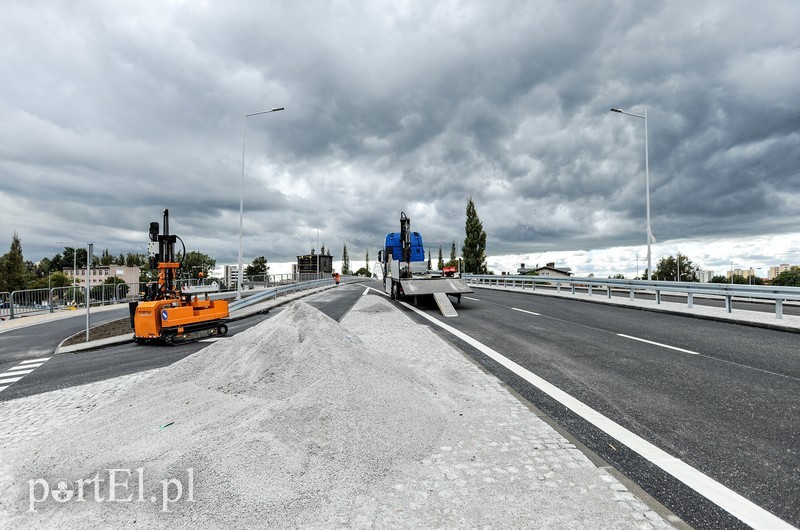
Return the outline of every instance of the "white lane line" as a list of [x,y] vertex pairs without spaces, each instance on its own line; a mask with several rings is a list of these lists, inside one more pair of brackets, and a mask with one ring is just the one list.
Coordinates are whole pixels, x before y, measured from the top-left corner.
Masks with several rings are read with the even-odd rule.
[[362,296],[364,296],[368,294],[370,290],[370,289],[371,288],[367,287],[362,294]]
[[12,376],[21,375],[25,375],[30,373],[34,371],[33,367],[30,369],[11,369],[1,374],[0,373],[0,377]]
[[541,314],[539,313],[534,312],[521,309],[512,307],[511,309],[516,311],[533,315],[537,316],[541,316]]
[[42,359],[36,359],[28,360],[20,362],[17,366],[20,366],[32,364],[42,364],[51,358],[49,357]]
[[465,299],[475,301],[481,301],[481,300],[476,298],[465,296],[463,296]]
[[50,359],[51,357],[23,361],[0,375],[0,392],[1,392],[13,384],[32,372]]
[[786,529],[794,529],[791,525],[727,487],[642,438],[550,383],[473,338],[404,302],[399,302],[405,307],[472,346],[521,377],[586,420],[680,481],[733,515],[743,522],[755,528]]
[[617,336],[657,346],[678,351],[694,355],[699,355],[699,353],[694,351],[684,349],[660,343],[652,341],[623,334],[617,334]]

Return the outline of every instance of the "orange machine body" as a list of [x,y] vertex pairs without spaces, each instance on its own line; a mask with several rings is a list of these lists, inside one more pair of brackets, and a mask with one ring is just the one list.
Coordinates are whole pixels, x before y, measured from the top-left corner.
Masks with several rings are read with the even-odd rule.
[[182,299],[169,299],[139,302],[137,306],[134,321],[135,338],[149,340],[163,338],[167,333],[180,336],[200,325],[217,323],[229,316],[228,302],[224,300],[206,300],[193,296],[188,304]]

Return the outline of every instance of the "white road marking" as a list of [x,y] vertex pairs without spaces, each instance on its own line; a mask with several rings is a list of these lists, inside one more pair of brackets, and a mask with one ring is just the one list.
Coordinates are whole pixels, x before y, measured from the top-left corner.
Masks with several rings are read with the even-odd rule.
[[590,423],[624,444],[629,448],[719,506],[743,522],[755,528],[790,529],[794,527],[739,494],[637,435],[550,383],[473,338],[404,302],[399,303],[434,324],[469,344],[516,374]]
[[371,288],[367,287],[362,294],[362,296],[364,296],[368,294],[370,290],[370,289]]
[[25,375],[30,373],[34,371],[35,368],[31,368],[27,369],[10,369],[7,371],[0,374],[0,377],[20,375]]
[[226,340],[230,337],[210,337],[202,339],[201,339],[196,342],[208,343],[211,343],[216,342],[220,340]]
[[48,357],[43,359],[36,359],[23,361],[15,366],[0,374],[0,392],[1,392],[16,382],[24,378],[24,377],[49,360],[52,357]]
[[465,296],[463,296],[463,298],[474,301],[481,301],[481,300],[476,298]]
[[541,314],[534,312],[521,309],[512,307],[511,309],[516,311],[525,313],[537,316],[541,316]]
[[50,357],[43,359],[36,359],[28,360],[20,362],[17,366],[20,366],[34,364],[40,365],[47,361]]
[[656,342],[623,334],[617,334],[617,336],[657,346],[674,350],[694,355],[699,355],[699,353],[693,351],[680,348]]

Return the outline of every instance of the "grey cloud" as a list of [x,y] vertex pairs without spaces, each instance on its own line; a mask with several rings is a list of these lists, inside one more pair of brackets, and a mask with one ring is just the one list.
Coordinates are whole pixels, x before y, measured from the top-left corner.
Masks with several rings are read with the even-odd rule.
[[[0,104],[0,239],[19,231],[27,259],[37,260],[60,250],[64,232],[90,237],[116,254],[144,247],[147,223],[168,206],[184,240],[223,262],[234,262],[237,254],[243,113],[285,105],[285,112],[248,118],[245,160],[245,254],[287,262],[316,242],[317,211],[334,209],[320,219],[321,238],[337,254],[345,242],[355,257],[396,228],[399,211],[405,210],[433,248],[463,239],[463,217],[467,196],[475,199],[493,254],[638,245],[644,240],[644,130],[642,120],[607,112],[611,106],[648,114],[653,230],[660,241],[683,237],[708,238],[796,232],[800,155],[800,76],[796,68],[800,45],[793,23],[800,9],[791,1],[766,2],[754,10],[749,2],[656,2],[643,7],[621,2],[505,2],[491,3],[368,2],[340,5],[305,2],[155,3],[16,4],[5,11],[0,27],[2,36]],[[21,203],[47,221],[2,213]]]

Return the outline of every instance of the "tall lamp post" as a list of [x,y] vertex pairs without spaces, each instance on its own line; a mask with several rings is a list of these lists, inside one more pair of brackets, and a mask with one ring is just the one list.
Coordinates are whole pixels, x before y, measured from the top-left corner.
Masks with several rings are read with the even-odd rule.
[[650,197],[649,174],[648,134],[647,129],[647,109],[645,108],[643,115],[627,112],[617,108],[613,108],[609,111],[627,115],[643,119],[645,126],[645,154],[646,176],[646,225],[647,247],[647,262],[648,266],[647,271],[648,281],[652,279],[651,244],[654,239],[652,235],[650,219]]
[[332,212],[332,209],[322,211],[320,210],[317,211],[317,258],[316,263],[317,261],[317,279],[319,279],[320,271],[320,260],[321,256],[319,239],[320,221],[320,214],[325,213]]
[[250,113],[244,113],[243,118],[243,139],[242,162],[241,182],[240,205],[240,221],[239,240],[238,267],[237,271],[238,275],[237,290],[236,300],[240,300],[242,292],[243,272],[242,234],[243,228],[243,202],[245,162],[246,128],[246,118],[252,116],[270,113],[284,110],[284,107],[277,107],[269,110]]

